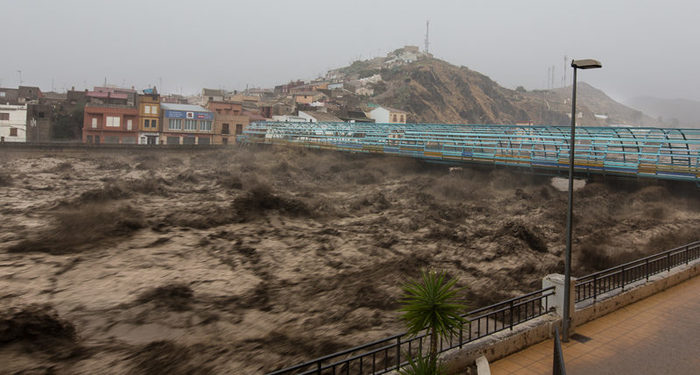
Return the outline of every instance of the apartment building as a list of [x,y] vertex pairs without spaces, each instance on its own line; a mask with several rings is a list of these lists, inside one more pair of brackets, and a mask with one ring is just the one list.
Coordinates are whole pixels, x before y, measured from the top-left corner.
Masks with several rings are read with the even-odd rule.
[[139,111],[136,107],[116,104],[110,104],[88,103],[85,107],[83,121],[83,142],[94,144],[136,144],[139,131],[138,126]]
[[207,108],[214,113],[213,140],[213,144],[230,144],[235,143],[236,136],[242,133],[244,128],[248,126],[249,122],[249,117],[242,114],[242,103],[223,101],[211,101],[207,104]]
[[145,144],[154,145],[159,143],[161,119],[161,115],[160,96],[155,89],[144,90],[144,94],[138,96],[139,120],[139,129],[138,144]]
[[27,107],[24,105],[0,104],[0,142],[26,142]]
[[198,105],[161,103],[160,107],[162,114],[162,121],[160,136],[161,143],[172,145],[177,144],[213,144],[213,131],[214,113]]

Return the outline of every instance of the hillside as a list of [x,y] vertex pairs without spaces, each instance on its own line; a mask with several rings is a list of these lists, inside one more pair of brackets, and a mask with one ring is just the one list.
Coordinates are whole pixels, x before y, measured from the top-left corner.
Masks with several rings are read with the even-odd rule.
[[[527,91],[521,88],[514,90],[504,88],[487,76],[463,66],[457,66],[407,47],[391,52],[387,57],[355,62],[349,66],[328,72],[330,76],[358,80],[376,75],[381,77],[380,81],[365,85],[374,92],[367,98],[369,102],[401,109],[410,113],[408,120],[412,122],[465,123],[485,123],[502,124],[525,123],[556,125],[568,125],[570,121],[571,101],[571,87],[549,90]],[[578,109],[582,116],[577,122],[582,125],[592,126],[625,125],[651,126],[657,125],[657,121],[638,110],[627,107],[613,100],[603,92],[583,82],[579,82],[578,93]]]
[[414,115],[410,120],[418,122],[461,123],[495,123],[499,124],[523,122],[548,123],[562,124],[567,123],[567,116],[554,111],[542,110],[542,105],[537,108],[520,103],[525,99],[520,93],[502,87],[488,77],[465,67],[457,67],[441,60],[429,58],[390,69],[383,69],[381,73],[385,90],[373,98],[376,102],[408,111]]

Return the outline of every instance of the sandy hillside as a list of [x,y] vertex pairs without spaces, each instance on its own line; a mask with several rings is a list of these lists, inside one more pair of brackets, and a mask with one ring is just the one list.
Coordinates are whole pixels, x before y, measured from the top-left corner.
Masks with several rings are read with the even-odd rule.
[[[562,270],[566,194],[551,187],[549,179],[506,171],[465,169],[451,175],[446,167],[405,159],[281,149],[241,149],[195,152],[151,150],[117,153],[97,150],[48,153],[44,151],[12,152],[0,150],[4,162],[0,171],[0,364],[0,373],[48,374],[147,373],[190,374],[261,373],[403,331],[395,303],[403,281],[428,266],[446,270],[468,288],[468,302],[475,308],[535,289],[544,275]],[[695,189],[653,184],[621,183],[616,180],[590,183],[576,193],[575,273],[579,275],[693,240],[700,225],[700,196]]]

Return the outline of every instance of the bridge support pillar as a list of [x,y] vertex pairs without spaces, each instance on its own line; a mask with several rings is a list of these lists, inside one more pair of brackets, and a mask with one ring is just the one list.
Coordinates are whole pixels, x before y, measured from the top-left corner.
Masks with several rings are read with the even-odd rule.
[[[552,274],[545,276],[542,280],[542,287],[544,288],[555,287],[554,294],[550,300],[549,305],[554,307],[558,315],[564,319],[564,304],[566,303],[564,299],[565,291],[564,293],[565,276],[560,274]],[[571,276],[570,285],[571,290],[569,304],[569,310],[572,316],[571,323],[573,322],[573,316],[575,312],[575,284],[576,278]],[[570,332],[573,333],[574,329],[572,324],[570,326]]]

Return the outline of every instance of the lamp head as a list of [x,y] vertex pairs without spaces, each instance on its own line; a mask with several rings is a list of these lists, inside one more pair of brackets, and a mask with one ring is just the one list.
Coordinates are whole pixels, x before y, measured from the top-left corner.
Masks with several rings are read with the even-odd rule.
[[576,69],[590,69],[601,68],[602,64],[598,61],[593,59],[580,59],[578,60],[572,60],[571,66]]

